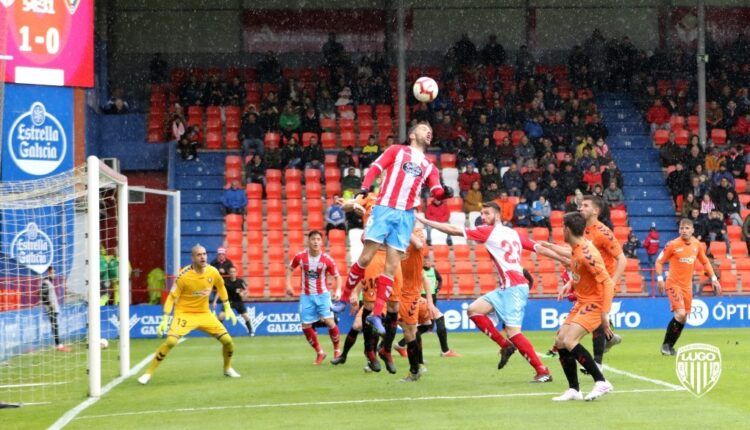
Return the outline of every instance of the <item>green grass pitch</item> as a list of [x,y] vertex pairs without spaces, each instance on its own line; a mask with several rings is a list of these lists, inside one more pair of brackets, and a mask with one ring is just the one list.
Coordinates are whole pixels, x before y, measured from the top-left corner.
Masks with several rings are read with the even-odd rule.
[[[651,381],[635,378],[639,376],[678,385],[674,358],[658,354],[663,332],[651,330],[620,331],[625,341],[605,356],[605,364],[631,375],[609,371],[604,373],[614,385],[615,392],[595,402],[554,403],[550,399],[568,388],[557,359],[543,359],[555,376],[553,383],[537,384],[529,383],[534,371],[517,353],[503,371],[497,371],[497,347],[480,333],[450,334],[449,340],[453,349],[463,354],[463,358],[440,358],[437,338],[431,333],[423,337],[428,371],[418,383],[399,383],[409,367],[405,358],[397,358],[398,374],[364,374],[361,336],[344,366],[312,366],[314,355],[302,336],[236,339],[235,369],[242,374],[241,380],[222,377],[220,344],[211,338],[191,338],[174,349],[147,386],[140,386],[132,376],[78,415],[66,428],[75,429],[190,429],[239,428],[392,429],[405,427],[417,429],[552,428],[572,424],[576,429],[595,428],[681,428],[746,428],[750,418],[750,401],[747,394],[750,381],[750,329],[699,330],[686,329],[678,346],[696,342],[711,343],[721,349],[724,370],[716,388],[701,398]],[[82,394],[53,400],[51,404],[0,410],[1,429],[45,429],[68,410],[85,399]],[[157,347],[159,340],[139,340],[132,343],[133,363],[139,362]],[[545,352],[552,342],[552,332],[529,332],[528,336],[539,352]],[[593,383],[588,376],[580,375],[582,392],[589,391]],[[330,356],[332,350],[327,336],[319,336]],[[85,393],[85,380],[81,380],[81,393]],[[583,343],[590,348],[588,336]]]

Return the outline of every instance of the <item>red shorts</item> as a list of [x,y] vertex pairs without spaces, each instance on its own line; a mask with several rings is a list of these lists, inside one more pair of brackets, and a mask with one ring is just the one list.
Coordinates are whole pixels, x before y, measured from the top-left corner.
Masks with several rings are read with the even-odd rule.
[[[385,266],[386,254],[384,250],[378,250],[368,266],[365,270],[362,293],[364,302],[375,302],[377,290],[377,278],[384,272]],[[399,302],[401,298],[401,293],[403,282],[401,271],[399,265],[394,277],[393,287],[389,302]]]
[[590,333],[597,329],[602,324],[602,309],[600,305],[596,303],[583,303],[579,301],[574,305],[564,323],[569,325],[570,324],[575,323],[581,326]]

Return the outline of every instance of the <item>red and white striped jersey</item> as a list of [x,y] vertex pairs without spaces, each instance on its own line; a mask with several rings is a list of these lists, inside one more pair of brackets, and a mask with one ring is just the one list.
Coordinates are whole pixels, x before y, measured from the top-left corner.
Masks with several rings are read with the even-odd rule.
[[441,188],[438,169],[426,158],[425,154],[418,150],[409,146],[399,145],[391,145],[371,166],[387,173],[381,187],[377,202],[378,205],[390,207],[395,209],[406,210],[412,209],[420,204],[419,195],[425,180],[432,191],[437,188]]
[[327,253],[322,253],[317,256],[310,255],[307,249],[297,253],[292,260],[289,267],[292,270],[299,266],[301,267],[301,295],[315,295],[328,292],[326,275],[335,277],[340,275],[333,259]]
[[498,287],[502,289],[520,285],[527,285],[528,281],[523,274],[523,268],[521,264],[521,249],[535,251],[536,242],[520,235],[513,229],[498,223],[494,225],[483,225],[475,228],[465,229],[465,238],[484,243],[487,250],[494,263],[499,276]]

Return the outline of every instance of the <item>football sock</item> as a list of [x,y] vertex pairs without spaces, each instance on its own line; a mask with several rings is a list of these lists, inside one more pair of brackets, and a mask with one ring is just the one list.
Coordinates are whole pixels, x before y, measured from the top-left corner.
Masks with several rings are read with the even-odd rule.
[[387,312],[384,323],[386,330],[383,340],[382,345],[386,352],[390,353],[392,349],[392,345],[396,335],[398,324],[398,313],[392,312]]
[[250,321],[246,321],[245,323],[246,327],[248,330],[248,334],[252,335],[253,333],[253,331],[252,326]]
[[50,312],[49,315],[50,324],[54,342],[56,346],[60,345],[59,333],[57,319],[57,313],[55,312]]
[[429,325],[419,325],[417,328],[417,333],[419,334],[423,334],[430,331],[431,330],[431,326]]
[[402,337],[400,341],[398,342],[398,346],[401,347],[405,347],[407,342],[406,342],[405,338]]
[[606,343],[606,338],[604,326],[599,325],[601,326],[592,332],[592,336],[593,354],[595,362],[602,364],[604,351]]
[[345,339],[342,355],[344,357],[346,357],[349,351],[353,346],[356,342],[358,336],[360,332],[352,328],[348,333]]
[[544,373],[548,371],[542,363],[535,351],[533,346],[527,338],[522,333],[518,333],[511,337],[510,340],[529,363],[538,373]]
[[366,318],[370,315],[371,311],[367,309],[364,309],[362,315],[362,331],[364,342],[364,347],[365,355],[371,360],[371,352],[374,358],[375,345],[377,342],[377,336],[373,331],[371,326],[366,322]]
[[572,354],[565,348],[558,349],[559,356],[559,360],[569,384],[569,388],[576,389],[574,390],[580,391],[580,388],[578,379],[576,361]]
[[417,339],[411,341],[406,344],[407,348],[407,354],[410,366],[410,372],[413,374],[417,374],[419,371],[419,363],[418,350]]
[[357,286],[364,276],[365,272],[365,268],[359,265],[359,263],[355,261],[350,267],[348,276],[342,292],[341,299],[343,301],[348,301],[354,288]]
[[416,336],[418,363],[419,364],[424,364],[422,349],[422,340],[420,331],[418,329]]
[[329,335],[331,339],[333,346],[334,350],[339,350],[340,348],[340,334],[338,326],[335,326],[329,329]]
[[303,329],[303,332],[309,344],[314,348],[317,353],[321,352],[321,349],[318,340],[317,335],[315,331],[312,327],[308,327]]
[[231,338],[228,334],[225,334],[221,336],[220,335],[219,340],[222,344],[222,352],[224,364],[224,369],[225,371],[231,368],[231,362],[234,351],[234,344]]
[[146,371],[149,375],[154,373],[156,369],[166,357],[173,347],[177,345],[178,339],[173,336],[168,336],[166,340],[158,347],[154,356]]
[[490,319],[485,315],[478,314],[470,316],[471,321],[472,320],[479,330],[483,332],[502,348],[507,348],[510,344],[502,335],[497,329]]
[[682,331],[684,327],[684,323],[680,323],[680,322],[673,318],[669,323],[665,334],[664,343],[673,346],[677,341],[680,336]]
[[441,316],[435,320],[436,328],[436,333],[440,343],[441,351],[444,353],[449,351],[449,348],[447,338],[447,332],[444,319],[444,316]]
[[603,381],[605,380],[595,361],[593,359],[590,353],[579,343],[570,351],[575,358],[586,370],[593,378],[596,381]]
[[378,278],[376,282],[377,287],[376,298],[372,314],[377,316],[381,316],[387,301],[391,294],[393,285],[393,278],[390,277],[382,273]]

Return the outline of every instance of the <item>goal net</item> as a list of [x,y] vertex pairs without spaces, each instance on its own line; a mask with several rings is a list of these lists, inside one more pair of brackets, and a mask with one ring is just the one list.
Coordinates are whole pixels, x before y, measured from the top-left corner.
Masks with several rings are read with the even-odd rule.
[[[128,195],[126,178],[109,168],[94,157],[89,157],[85,165],[59,175],[37,180],[0,183],[0,402],[41,403],[99,395],[102,382],[129,371],[129,282],[127,220]],[[101,320],[114,322],[102,332]]]

